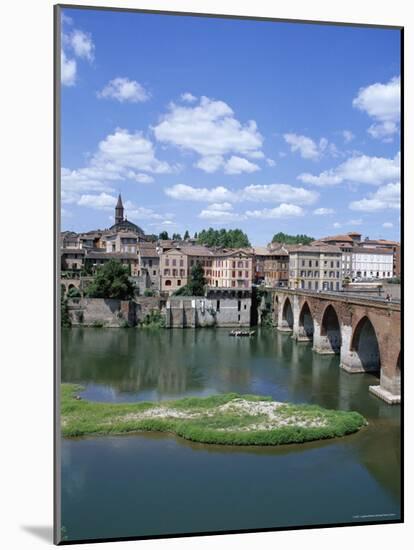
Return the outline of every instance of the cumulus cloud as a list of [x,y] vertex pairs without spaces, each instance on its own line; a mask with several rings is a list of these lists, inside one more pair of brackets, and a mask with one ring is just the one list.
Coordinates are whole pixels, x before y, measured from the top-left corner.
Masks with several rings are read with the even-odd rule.
[[332,156],[336,156],[339,154],[335,144],[329,143],[326,138],[322,137],[318,143],[309,137],[292,133],[286,133],[283,137],[288,145],[289,145],[292,152],[298,151],[303,159],[319,160],[325,151]]
[[190,92],[186,92],[182,94],[181,95],[181,100],[188,103],[192,103],[196,101],[197,101],[197,97],[190,93]]
[[295,217],[302,216],[304,213],[303,209],[299,206],[291,204],[286,203],[282,203],[277,207],[270,209],[266,208],[260,210],[246,211],[246,215],[250,218],[271,219],[275,219]]
[[63,167],[61,173],[62,192],[66,193],[67,197],[94,192],[112,193],[114,182],[127,180],[140,183],[150,183],[153,179],[153,174],[165,174],[176,170],[175,166],[170,166],[167,162],[159,160],[156,156],[154,147],[151,141],[144,136],[142,132],[131,132],[127,130],[118,128],[114,132],[105,137],[99,144],[97,150],[90,158],[86,166],[73,170]]
[[224,157],[228,155],[258,158],[264,156],[260,150],[264,139],[259,132],[255,121],[251,120],[243,124],[237,120],[231,107],[224,102],[203,96],[195,105],[178,105],[171,103],[168,111],[153,128],[154,134],[157,140],[163,143],[175,146],[183,150],[193,152],[200,156],[196,166],[208,172],[212,172],[227,165],[230,159]]
[[224,168],[225,173],[230,174],[239,174],[244,172],[251,173],[259,170],[260,169],[258,165],[251,162],[244,158],[237,156],[231,156],[229,160],[225,163]]
[[316,176],[308,173],[303,173],[298,176],[298,179],[303,182],[321,186],[337,185],[343,182],[364,183],[368,184],[379,185],[387,181],[398,179],[400,175],[400,153],[397,153],[394,158],[372,157],[364,155],[355,156],[348,159],[337,167],[323,172]]
[[353,133],[349,130],[343,130],[342,135],[345,143],[348,143],[352,141],[355,137]]
[[376,192],[371,194],[366,198],[356,201],[351,202],[349,206],[352,210],[367,212],[375,212],[387,209],[392,209],[396,210],[400,208],[400,182],[395,183],[390,183],[379,188]]
[[75,85],[76,81],[76,77],[77,67],[76,61],[73,59],[67,59],[65,52],[61,49],[61,83],[67,86],[71,86]]
[[223,209],[223,205],[213,203],[205,209],[200,212],[198,216],[201,219],[207,220],[213,223],[217,223],[221,224],[236,221],[241,221],[247,218],[245,215],[232,211],[232,205],[226,204],[229,205],[224,208]]
[[314,203],[319,197],[318,193],[300,187],[296,187],[285,184],[255,185],[249,185],[237,190],[233,191],[223,186],[219,186],[211,189],[205,188],[198,188],[183,184],[178,184],[165,189],[165,193],[174,199],[195,201],[210,202],[225,202],[232,203],[245,201],[256,202],[262,202],[281,203],[289,201],[291,203],[305,205]]
[[[103,192],[99,194],[83,194],[77,199],[76,203],[80,206],[91,208],[96,210],[112,212],[117,202],[117,196]],[[124,206],[129,219],[136,220],[160,220],[168,221],[174,216],[171,214],[160,214],[151,209],[139,207],[131,201],[126,201]]]
[[384,141],[391,141],[393,137],[399,130],[400,112],[400,77],[395,76],[387,83],[376,83],[360,89],[353,101],[353,106],[358,109],[368,114],[375,122],[366,130],[373,138],[380,139]]
[[61,56],[61,84],[65,86],[74,86],[76,83],[78,66],[75,58],[83,59],[91,63],[94,59],[95,46],[90,34],[76,28],[69,31],[66,30],[67,26],[73,23],[72,19],[62,14],[62,30],[61,39],[62,43]]
[[331,208],[327,208],[321,207],[322,208],[318,208],[313,211],[313,214],[321,216],[325,215],[329,215],[335,213],[335,210]]
[[120,102],[129,102],[133,103],[144,102],[150,98],[150,94],[146,91],[142,85],[136,81],[123,77],[117,77],[109,82],[97,95],[100,98],[110,98],[115,99]]

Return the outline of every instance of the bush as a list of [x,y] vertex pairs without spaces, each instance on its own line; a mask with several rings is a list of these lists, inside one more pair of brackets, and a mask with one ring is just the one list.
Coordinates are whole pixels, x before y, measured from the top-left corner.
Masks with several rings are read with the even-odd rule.
[[154,291],[151,289],[145,289],[143,295],[146,297],[151,297],[155,295]]
[[133,299],[135,294],[135,285],[130,281],[128,273],[129,269],[118,261],[114,260],[110,260],[98,269],[91,284],[90,284],[86,290],[87,297],[96,298],[128,300]]

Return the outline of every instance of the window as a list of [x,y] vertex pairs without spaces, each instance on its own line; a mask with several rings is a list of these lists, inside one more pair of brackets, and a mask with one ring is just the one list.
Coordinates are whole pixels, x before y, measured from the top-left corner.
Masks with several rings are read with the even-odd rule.
[[153,276],[156,276],[156,270],[153,270]]
[[171,280],[166,280],[165,282],[165,286],[171,286]]
[[181,286],[181,280],[177,280],[177,286]]
[[175,266],[176,266],[176,259],[173,259],[172,261],[172,265]]
[[302,260],[302,265],[301,263],[302,267],[305,267],[305,260]]
[[169,266],[169,259],[167,259],[169,258],[165,259],[165,265],[168,266]]
[[235,278],[236,274],[235,276],[235,271],[232,271],[232,278]]
[[179,264],[181,268],[184,264],[183,259],[180,259]]
[[336,282],[336,290],[339,290],[339,282]]
[[318,281],[315,281],[315,290],[318,290],[319,285]]
[[217,300],[216,303],[216,311],[219,312],[220,310],[220,300]]
[[301,280],[301,288],[304,289],[305,288],[305,284],[304,280]]
[[149,267],[152,267],[152,261],[150,258],[149,263]]
[[312,260],[309,260],[309,267],[312,267]]
[[334,263],[332,260],[330,263],[330,267],[333,268],[334,267]]
[[340,267],[340,263],[338,260],[337,263],[336,267],[339,268]]
[[308,281],[308,289],[312,289],[312,282],[310,281]]
[[[242,310],[241,309],[241,300],[238,300],[238,311]],[[240,316],[239,317],[240,319]]]
[[319,262],[317,259],[315,262],[315,267],[318,267],[319,266]]

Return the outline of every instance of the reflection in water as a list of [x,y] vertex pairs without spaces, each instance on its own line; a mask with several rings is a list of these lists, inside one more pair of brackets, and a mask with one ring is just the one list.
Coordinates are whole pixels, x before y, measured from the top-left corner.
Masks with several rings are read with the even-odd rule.
[[64,440],[62,447],[62,515],[70,539],[253,528],[319,523],[353,522],[357,514],[392,513],[391,519],[399,518],[400,478],[400,440],[399,407],[390,407],[370,394],[367,387],[378,380],[370,374],[351,375],[340,369],[338,356],[316,355],[309,344],[294,342],[288,334],[262,330],[254,338],[230,339],[225,330],[162,330],[73,329],[62,331],[62,381],[81,383],[85,386],[85,397],[95,400],[126,401],[163,399],[230,391],[270,395],[276,400],[315,403],[325,407],[360,411],[368,420],[370,425],[357,434],[338,440],[271,448],[240,448],[194,444],[169,436],[156,434]]

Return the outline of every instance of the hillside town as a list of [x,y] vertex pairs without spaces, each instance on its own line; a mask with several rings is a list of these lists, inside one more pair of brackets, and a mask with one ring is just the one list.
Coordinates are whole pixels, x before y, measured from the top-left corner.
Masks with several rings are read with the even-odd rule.
[[197,264],[202,266],[208,289],[249,290],[255,284],[269,289],[280,287],[313,291],[342,291],[345,286],[363,282],[372,283],[400,277],[400,243],[388,240],[363,238],[360,233],[354,232],[317,239],[308,244],[297,244],[291,245],[275,242],[266,245],[233,249],[200,245],[195,238],[188,237],[184,240],[162,239],[147,236],[141,228],[127,219],[120,194],[115,209],[114,223],[109,229],[77,233],[65,231],[61,235],[61,276],[63,286],[68,290],[74,287],[81,290],[98,268],[110,260],[116,260],[127,266],[138,295],[170,296],[188,283],[192,268]]

